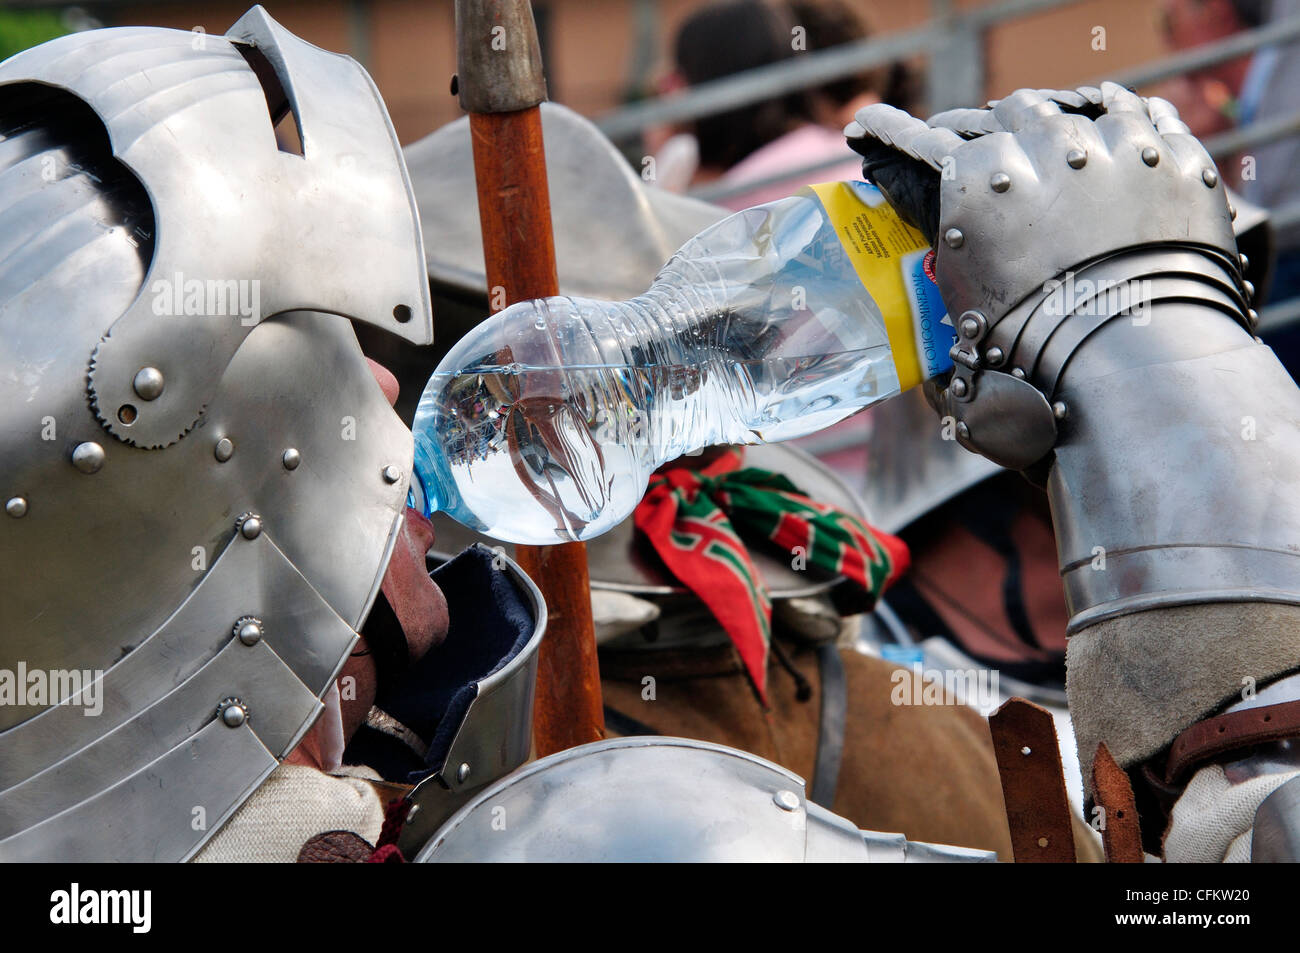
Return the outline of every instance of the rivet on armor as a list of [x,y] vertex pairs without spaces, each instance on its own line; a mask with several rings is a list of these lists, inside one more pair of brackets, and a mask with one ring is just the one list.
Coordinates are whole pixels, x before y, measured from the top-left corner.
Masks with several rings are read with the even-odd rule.
[[1252,329],[1257,327],[1259,319],[1258,312],[1254,309],[1248,309],[1247,316],[1249,322]]
[[93,442],[83,442],[75,447],[71,456],[72,463],[80,471],[87,474],[93,474],[99,471],[105,462],[105,451],[100,444]]
[[262,528],[261,518],[257,514],[249,512],[241,515],[236,522],[236,528],[245,539],[251,540],[256,538],[260,535]]
[[1052,409],[1054,417],[1058,420],[1065,420],[1068,414],[1068,407],[1063,401],[1057,401],[1052,404]]
[[247,708],[239,698],[225,698],[219,705],[217,711],[220,718],[225,725],[232,728],[240,727],[247,721],[249,713]]
[[260,641],[264,634],[263,621],[255,616],[245,616],[238,619],[233,626],[233,633],[244,645],[251,646]]
[[1075,149],[1068,152],[1066,158],[1067,165],[1073,169],[1077,170],[1083,168],[1087,162],[1087,153],[1083,150]]
[[968,426],[964,421],[960,421],[957,425],[956,430],[958,435],[963,439],[970,439],[970,431]]
[[784,811],[794,811],[798,809],[800,805],[800,800],[798,796],[795,792],[788,790],[781,790],[775,793],[773,800],[775,804]]
[[960,398],[965,396],[968,391],[968,386],[966,380],[962,378],[956,378],[951,382],[950,389],[954,396]]
[[1228,207],[1230,218],[1231,220],[1235,221],[1238,213],[1236,207],[1230,204]]
[[1160,160],[1159,152],[1155,147],[1149,146],[1142,150],[1141,155],[1143,162],[1150,167],[1156,166]]
[[383,467],[382,476],[385,482],[391,484],[395,484],[401,479],[401,472],[398,467],[391,465]]
[[1021,367],[1016,367],[1012,369],[1011,373],[1013,377],[1023,380],[1025,377],[1025,371]]
[[987,349],[985,353],[986,362],[991,366],[999,366],[1003,361],[1005,356],[1003,351],[1000,347],[994,346]]
[[986,327],[986,320],[980,312],[971,310],[963,313],[959,321],[959,325],[962,336],[969,339],[978,338],[984,331]]
[[1005,193],[1011,186],[1011,179],[1006,173],[998,172],[993,175],[990,179],[990,186],[993,191],[999,193]]
[[1240,266],[1243,272],[1249,269],[1249,258],[1244,253],[1238,255]]
[[26,499],[20,496],[9,498],[5,505],[5,511],[11,517],[16,518],[20,518],[26,515],[28,510],[28,503]]
[[163,393],[165,381],[161,371],[151,366],[147,366],[140,369],[136,374],[133,380],[133,389],[142,400],[153,401]]
[[1254,299],[1256,289],[1252,282],[1246,279],[1243,283],[1243,291],[1248,302]]
[[1219,178],[1217,172],[1213,169],[1207,168],[1202,171],[1202,179],[1205,185],[1210,188],[1214,188],[1218,185]]
[[944,240],[949,247],[955,249],[960,248],[964,243],[964,235],[960,230],[954,227],[947,230],[944,235]]
[[282,463],[284,468],[290,471],[294,470],[300,465],[301,459],[301,453],[295,448],[287,448],[282,455]]
[[223,463],[228,461],[233,455],[235,447],[232,440],[227,437],[221,437],[214,446],[214,455],[216,460]]
[[458,783],[464,783],[470,775],[471,771],[470,765],[467,763],[462,763],[457,770],[457,775],[456,775]]

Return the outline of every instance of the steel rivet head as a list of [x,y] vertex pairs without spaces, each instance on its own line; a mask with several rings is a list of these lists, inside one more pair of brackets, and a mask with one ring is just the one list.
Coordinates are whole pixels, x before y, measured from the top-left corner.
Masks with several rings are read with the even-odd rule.
[[218,707],[218,713],[223,723],[227,726],[233,728],[239,727],[247,721],[249,713],[247,708],[239,698],[227,698],[222,701]]
[[1087,154],[1084,150],[1074,149],[1067,153],[1066,160],[1068,166],[1077,170],[1083,168],[1087,162]]
[[1252,329],[1258,325],[1259,317],[1258,312],[1254,309],[1248,309],[1247,316],[1249,322]]
[[1141,157],[1144,163],[1150,167],[1154,167],[1158,164],[1160,156],[1158,151],[1155,147],[1149,146],[1143,149],[1141,153]]
[[1001,364],[1005,356],[1003,351],[1000,347],[994,346],[987,349],[985,353],[985,359],[990,366],[997,366]]
[[1230,219],[1234,221],[1237,217],[1238,212],[1236,207],[1230,204],[1228,207]]
[[160,370],[151,366],[145,366],[138,371],[133,380],[133,389],[142,400],[152,401],[158,398],[164,390],[165,380]]
[[1014,367],[1011,372],[1012,376],[1018,379],[1025,379],[1025,371],[1019,367]]
[[1252,282],[1248,280],[1243,281],[1243,291],[1248,301],[1253,300],[1256,289]]
[[1065,420],[1068,414],[1068,407],[1064,402],[1058,401],[1052,404],[1053,415],[1058,420]]
[[462,763],[457,770],[457,779],[458,783],[464,783],[470,775],[471,771],[470,765],[467,763]]
[[80,471],[87,474],[93,474],[99,471],[105,462],[106,455],[102,446],[94,442],[83,442],[75,447],[71,456],[71,460],[74,466]]
[[391,465],[383,467],[382,476],[385,482],[391,484],[395,484],[401,479],[401,472],[398,467]]
[[5,508],[6,513],[11,517],[16,518],[20,518],[26,515],[28,510],[28,503],[26,499],[19,496],[10,498],[6,503]]
[[1217,186],[1219,179],[1217,172],[1211,168],[1205,168],[1202,173],[1202,179],[1205,185],[1212,189]]
[[301,459],[301,453],[295,448],[287,448],[282,455],[282,463],[285,469],[290,471],[294,470],[300,465]]
[[960,331],[965,338],[974,339],[982,334],[986,326],[984,316],[977,311],[972,311],[963,312],[960,321]]
[[970,439],[970,431],[968,425],[963,421],[957,423],[956,432],[963,439]]
[[244,616],[237,620],[233,628],[234,635],[246,646],[251,646],[260,641],[264,634],[262,619],[250,616]]
[[961,247],[964,243],[964,235],[960,230],[954,227],[949,229],[945,232],[944,239],[947,245],[951,248],[956,249]]
[[966,380],[962,378],[955,378],[951,383],[950,388],[954,396],[960,398],[965,396],[968,391],[968,386]]
[[997,193],[1005,193],[1011,186],[1011,180],[1008,174],[997,172],[990,179],[990,186],[993,191]]
[[223,463],[228,461],[233,455],[235,447],[232,440],[227,437],[223,437],[217,441],[214,447],[214,455],[217,461]]
[[800,805],[800,800],[798,796],[795,792],[788,790],[781,790],[776,792],[773,799],[775,804],[783,810],[788,811],[794,811],[798,809]]
[[236,526],[241,535],[246,539],[251,540],[257,538],[260,534],[262,530],[262,520],[257,514],[249,512],[242,515],[236,522]]
[[1249,269],[1250,261],[1248,257],[1243,252],[1238,255],[1240,266],[1243,272]]

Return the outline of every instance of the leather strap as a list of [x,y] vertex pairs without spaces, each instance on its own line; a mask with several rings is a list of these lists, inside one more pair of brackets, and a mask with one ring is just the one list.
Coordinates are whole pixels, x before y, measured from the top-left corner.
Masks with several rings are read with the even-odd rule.
[[843,661],[835,641],[822,644],[817,650],[821,698],[820,703],[818,742],[809,796],[814,803],[830,810],[834,801],[843,756],[847,702],[846,676]]
[[996,710],[989,719],[1011,836],[1014,861],[1021,863],[1073,863],[1076,859],[1071,818],[1057,738],[1051,715],[1046,709],[1020,698],[1012,698]]
[[1103,808],[1102,840],[1107,863],[1143,863],[1145,859],[1138,816],[1133,789],[1126,772],[1119,767],[1105,743],[1100,742],[1093,760],[1092,773],[1095,803]]
[[1166,762],[1164,777],[1166,784],[1176,784],[1185,779],[1197,768],[1203,764],[1239,750],[1300,735],[1300,700],[1227,713],[1200,721],[1183,731],[1173,742]]

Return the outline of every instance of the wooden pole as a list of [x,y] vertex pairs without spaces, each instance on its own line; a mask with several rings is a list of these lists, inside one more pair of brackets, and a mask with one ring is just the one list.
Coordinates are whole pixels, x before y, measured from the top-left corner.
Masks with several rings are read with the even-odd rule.
[[[458,84],[462,105],[468,109],[489,297],[509,303],[559,294],[539,103],[546,97],[532,9],[526,0],[457,0]],[[517,546],[517,561],[542,590],[548,609],[548,629],[540,647],[534,721],[534,740],[539,757],[604,737],[603,706],[592,618],[586,546],[580,542],[541,547]]]

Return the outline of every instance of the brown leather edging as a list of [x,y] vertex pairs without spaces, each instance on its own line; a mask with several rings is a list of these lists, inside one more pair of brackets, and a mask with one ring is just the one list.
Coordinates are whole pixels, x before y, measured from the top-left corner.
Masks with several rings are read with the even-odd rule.
[[1103,808],[1101,832],[1107,863],[1143,863],[1145,859],[1138,816],[1133,789],[1126,773],[1119,766],[1104,743],[1098,745],[1093,761],[1092,772],[1095,802]]
[[1236,750],[1300,735],[1300,700],[1223,714],[1197,722],[1182,732],[1171,745],[1164,773],[1165,784],[1175,784],[1187,777],[1193,770],[1206,762]]
[[1010,829],[1014,860],[1020,863],[1072,863],[1076,860],[1070,807],[1066,793],[1057,737],[1051,715],[1046,709],[1019,698],[1012,698],[993,713],[989,720]]

